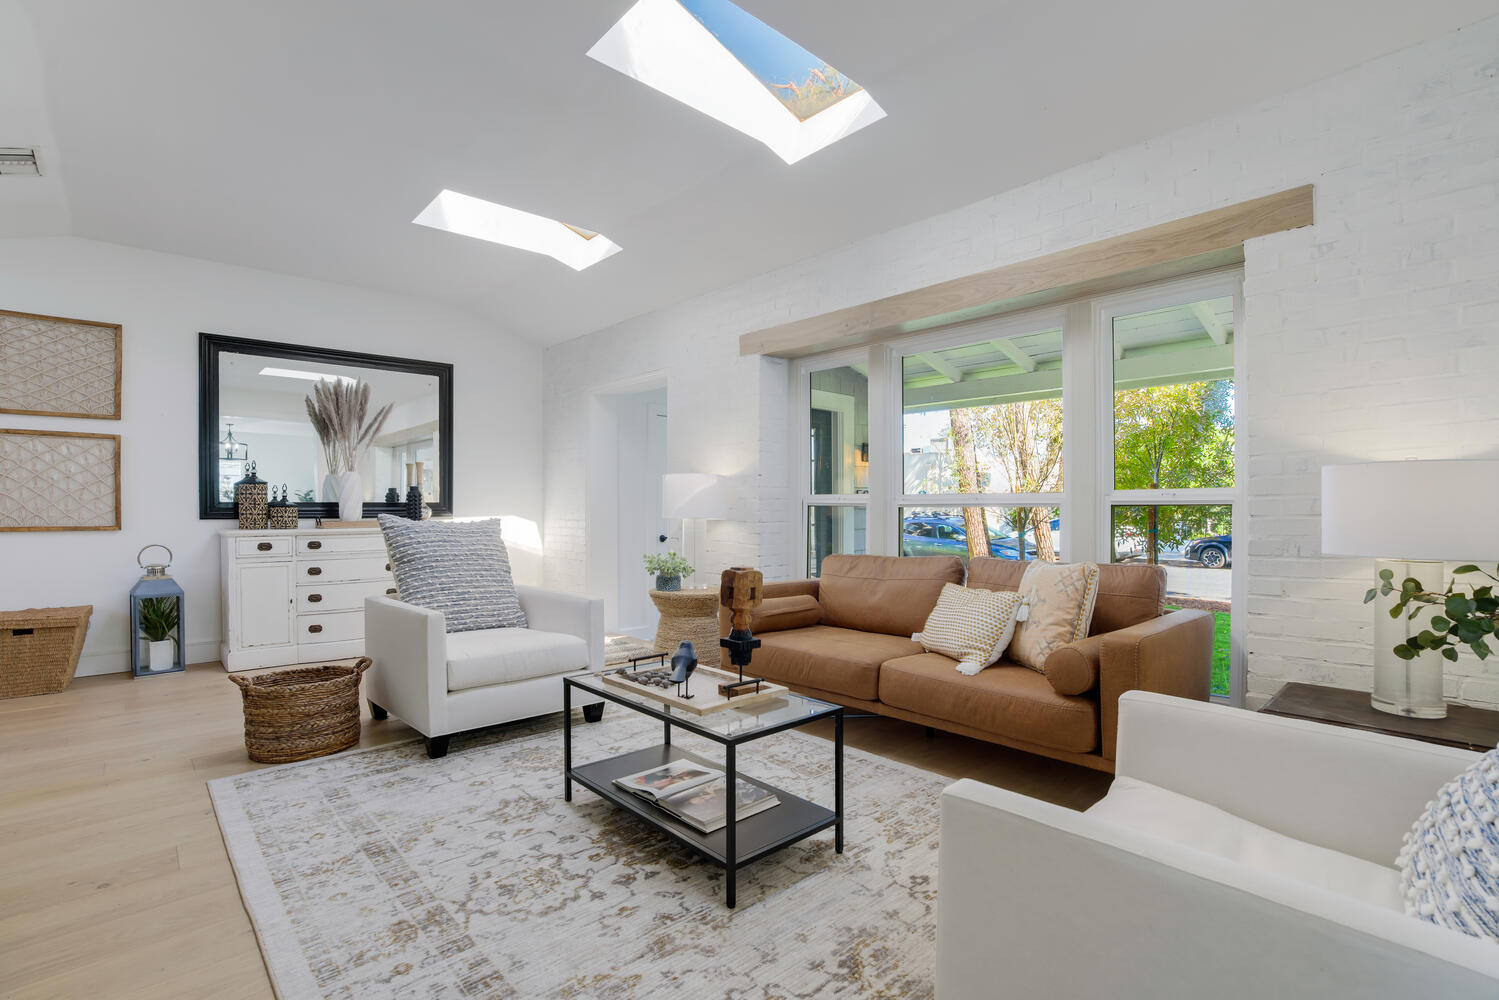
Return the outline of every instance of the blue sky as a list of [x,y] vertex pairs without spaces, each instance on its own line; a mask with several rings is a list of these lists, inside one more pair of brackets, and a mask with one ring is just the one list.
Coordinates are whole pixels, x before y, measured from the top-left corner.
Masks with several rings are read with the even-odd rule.
[[801,83],[807,79],[812,69],[821,69],[826,62],[727,0],[679,0],[682,6],[690,13],[763,83]]

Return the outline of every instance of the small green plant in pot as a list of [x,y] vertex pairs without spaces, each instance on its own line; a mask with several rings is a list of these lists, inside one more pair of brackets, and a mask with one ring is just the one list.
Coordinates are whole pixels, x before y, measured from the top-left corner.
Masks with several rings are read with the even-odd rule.
[[681,587],[681,577],[692,574],[694,569],[684,558],[673,551],[663,554],[647,554],[644,558],[645,571],[656,576],[656,590],[661,591],[679,591]]
[[148,642],[147,666],[152,670],[165,670],[174,666],[179,622],[179,604],[174,597],[151,597],[140,600],[138,613],[141,634]]
[[[1455,662],[1459,659],[1458,646],[1466,646],[1482,661],[1494,651],[1489,642],[1499,628],[1499,598],[1494,584],[1499,584],[1499,566],[1492,575],[1472,563],[1457,568],[1444,592],[1427,591],[1419,580],[1408,577],[1397,586],[1389,569],[1380,570],[1380,584],[1366,593],[1365,603],[1372,601],[1379,595],[1387,596],[1398,591],[1399,597],[1389,613],[1393,619],[1405,614],[1412,618],[1425,606],[1435,606],[1441,610],[1430,619],[1430,627],[1393,648],[1394,655],[1404,660],[1411,660],[1424,650],[1438,651],[1449,661]],[[1479,574],[1495,582],[1487,584],[1457,583],[1456,576]]]

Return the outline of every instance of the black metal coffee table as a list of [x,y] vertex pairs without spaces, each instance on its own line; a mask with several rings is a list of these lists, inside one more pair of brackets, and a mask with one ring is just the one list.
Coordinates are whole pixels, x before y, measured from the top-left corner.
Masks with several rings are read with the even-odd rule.
[[[570,802],[575,781],[726,870],[726,906],[735,907],[737,868],[830,827],[835,829],[835,851],[843,851],[843,707],[792,693],[739,709],[727,709],[699,716],[603,683],[598,675],[564,677],[564,767],[565,799]],[[674,725],[724,746],[727,788],[734,789],[736,777],[773,792],[780,802],[777,806],[735,822],[736,795],[726,795],[726,826],[706,835],[641,798],[616,786],[613,779],[682,759],[718,768],[719,764],[673,746],[671,738]],[[835,736],[833,750],[835,806],[829,809],[737,772],[736,749],[743,744],[825,718],[834,718]],[[663,743],[575,767],[572,758],[572,689],[582,688],[591,702],[600,697],[665,723]]]

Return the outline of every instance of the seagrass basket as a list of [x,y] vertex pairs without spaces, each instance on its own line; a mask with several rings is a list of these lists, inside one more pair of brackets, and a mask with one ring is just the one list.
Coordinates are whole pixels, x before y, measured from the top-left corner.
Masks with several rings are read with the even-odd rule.
[[296,668],[248,677],[232,673],[229,679],[241,689],[245,722],[245,744],[250,759],[262,763],[288,763],[330,754],[357,745],[360,737],[359,683],[372,661],[364,656],[351,666],[335,665]]
[[0,699],[5,699],[61,692],[69,686],[78,664],[93,606],[78,606],[6,612],[0,612]]

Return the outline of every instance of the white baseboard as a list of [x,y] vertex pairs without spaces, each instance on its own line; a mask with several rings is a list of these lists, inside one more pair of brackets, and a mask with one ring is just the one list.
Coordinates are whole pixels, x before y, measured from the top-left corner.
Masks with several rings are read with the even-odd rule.
[[[86,653],[81,656],[74,676],[79,677],[100,675],[114,673],[128,673],[130,669],[129,649],[123,649]],[[188,642],[185,662],[190,663],[215,662],[219,659],[219,649],[217,641],[207,642]]]

